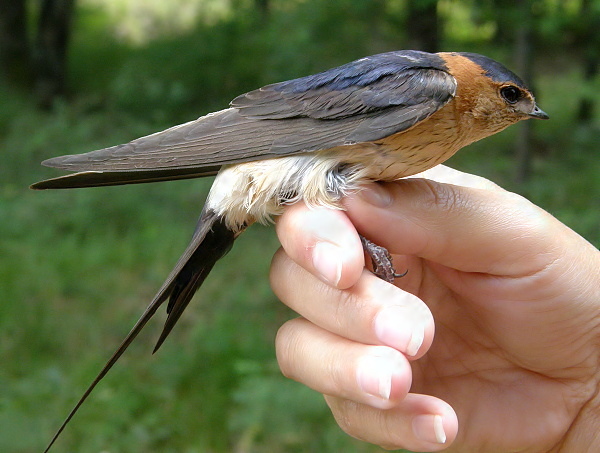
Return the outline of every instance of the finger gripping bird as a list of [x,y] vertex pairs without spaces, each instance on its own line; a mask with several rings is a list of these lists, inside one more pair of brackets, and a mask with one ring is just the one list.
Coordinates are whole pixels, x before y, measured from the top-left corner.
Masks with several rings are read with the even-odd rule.
[[[48,446],[47,451],[97,384],[106,374],[161,305],[168,300],[166,322],[155,349],[159,348],[216,262],[228,252],[239,235],[254,222],[265,222],[281,213],[285,205],[301,200],[312,206],[327,206],[339,209],[341,197],[372,181],[391,181],[423,171],[445,161],[461,148],[527,118],[548,119],[547,115],[538,107],[532,94],[521,79],[498,62],[481,55],[469,53],[428,53],[417,51],[395,51],[363,58],[321,73],[266,86],[235,98],[228,108],[128,143],[83,154],[58,157],[42,162],[46,166],[76,172],[33,184],[33,189],[57,189],[141,183],[216,175],[191,241],[163,285],[133,328],[70,413]],[[396,276],[386,250],[362,238],[366,252],[371,256],[376,274],[387,281],[393,281]]]

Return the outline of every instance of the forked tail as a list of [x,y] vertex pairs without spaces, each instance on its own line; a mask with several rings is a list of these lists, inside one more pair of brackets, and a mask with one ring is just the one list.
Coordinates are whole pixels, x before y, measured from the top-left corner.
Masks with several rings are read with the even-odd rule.
[[203,211],[195,232],[190,243],[180,258],[172,271],[152,301],[118,348],[86,390],[64,421],[44,451],[47,453],[75,414],[97,385],[106,375],[163,303],[169,298],[167,311],[168,316],[154,351],[158,350],[180,317],[195,293],[204,281],[216,262],[230,250],[237,235],[226,227],[223,221],[213,211]]

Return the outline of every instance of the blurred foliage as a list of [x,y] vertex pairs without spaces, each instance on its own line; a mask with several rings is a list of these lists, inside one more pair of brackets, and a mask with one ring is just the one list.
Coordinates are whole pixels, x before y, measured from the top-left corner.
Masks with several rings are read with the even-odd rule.
[[[4,160],[0,168],[0,267],[0,451],[21,452],[40,451],[62,419],[137,318],[186,244],[211,181],[197,180],[124,187],[37,193],[27,190],[29,183],[57,174],[38,165],[41,160],[55,155],[82,152],[126,141],[221,108],[236,95],[265,84],[312,73],[372,53],[403,48],[406,2],[377,0],[271,0],[263,12],[250,0],[181,0],[168,2],[132,0],[79,0],[69,60],[69,96],[46,113],[36,109],[33,95],[0,82],[0,149]],[[380,451],[344,435],[335,424],[321,396],[280,376],[274,359],[273,342],[277,327],[294,315],[278,303],[268,287],[268,265],[278,243],[271,228],[253,227],[240,239],[229,256],[218,265],[165,345],[156,356],[149,357],[162,317],[144,331],[64,432],[55,451],[100,452],[159,451],[163,452]],[[598,149],[600,79],[584,80],[579,58],[584,50],[577,42],[581,1],[538,0],[531,3],[536,10],[538,100],[553,120],[535,124],[534,175],[524,186],[513,183],[513,144],[517,127],[470,147],[452,159],[449,165],[487,177],[532,199],[598,246],[600,242],[600,167]],[[510,64],[512,49],[507,37],[498,35],[511,15],[495,1],[439,0],[438,4],[443,48],[483,52]],[[576,120],[579,99],[585,95],[596,99],[596,117],[583,125]]]

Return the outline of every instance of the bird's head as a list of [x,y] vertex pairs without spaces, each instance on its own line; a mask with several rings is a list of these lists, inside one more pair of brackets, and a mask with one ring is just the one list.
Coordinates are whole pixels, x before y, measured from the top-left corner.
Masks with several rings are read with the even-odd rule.
[[538,107],[533,95],[522,79],[498,62],[482,55],[470,53],[443,53],[442,55],[448,66],[451,73],[457,80],[456,105],[457,112],[462,116],[461,120],[469,128],[468,132],[473,142],[493,134],[521,120],[530,118],[549,119],[548,115]]

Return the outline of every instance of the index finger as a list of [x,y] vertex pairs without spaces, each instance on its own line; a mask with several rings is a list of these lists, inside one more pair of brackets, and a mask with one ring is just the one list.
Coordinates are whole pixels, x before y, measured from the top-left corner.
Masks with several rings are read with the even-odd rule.
[[357,232],[344,211],[322,207],[307,207],[302,201],[286,208],[285,212],[277,219],[276,230],[280,241],[287,254],[297,263],[329,285],[339,288],[349,288],[357,282],[361,275],[364,265],[364,256],[362,246]]

